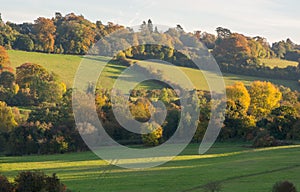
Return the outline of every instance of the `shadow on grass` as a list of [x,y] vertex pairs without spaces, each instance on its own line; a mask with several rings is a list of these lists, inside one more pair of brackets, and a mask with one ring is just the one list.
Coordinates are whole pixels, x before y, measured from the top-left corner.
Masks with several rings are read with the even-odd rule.
[[[245,178],[256,176],[264,175],[273,173],[285,171],[295,169],[300,167],[300,165],[291,165],[293,166],[289,166],[276,169],[265,171],[249,174],[242,175],[238,176],[229,177],[225,179],[216,181],[214,182],[218,183],[222,183],[234,180]],[[204,185],[195,186],[195,187],[181,191],[182,192],[188,192],[197,190],[205,187],[208,184],[204,184]]]
[[[93,161],[94,158],[99,159],[91,154],[91,152],[78,154],[61,155],[54,155],[52,158],[57,160],[49,163],[55,163],[51,167],[40,168],[32,161],[32,166],[36,166],[33,170],[40,170],[49,173],[56,173],[68,187],[75,189],[78,187],[83,191],[110,191],[123,191],[127,186],[129,191],[138,191],[139,185],[144,186],[146,191],[152,189],[161,189],[158,191],[167,191],[165,189],[173,189],[170,191],[194,191],[201,190],[212,178],[218,182],[226,182],[261,175],[271,174],[279,172],[292,170],[300,167],[297,160],[290,162],[286,161],[286,153],[290,153],[290,158],[294,158],[298,156],[298,147],[290,151],[285,148],[272,148],[268,149],[250,150],[245,150],[238,152],[228,152],[226,157],[224,153],[212,155],[222,158],[203,158],[199,155],[190,155],[177,157],[172,161],[158,167],[147,169],[129,170],[106,164],[100,160]],[[7,166],[4,175],[15,176],[17,171],[23,167],[18,167],[18,170],[8,170],[12,168]],[[24,165],[31,170],[31,165],[26,163]],[[81,158],[82,162],[75,162]],[[278,152],[274,149],[283,149]],[[220,144],[217,148],[223,148]],[[41,162],[41,158],[35,160]],[[269,164],[272,160],[275,164]],[[192,147],[196,149],[196,145]]]

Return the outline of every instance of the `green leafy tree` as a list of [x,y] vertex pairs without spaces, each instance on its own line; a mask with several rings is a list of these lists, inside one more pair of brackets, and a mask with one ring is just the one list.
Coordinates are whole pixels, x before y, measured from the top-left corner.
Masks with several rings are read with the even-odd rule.
[[13,98],[17,93],[19,91],[19,87],[15,82],[15,75],[12,73],[7,71],[3,71],[5,72],[0,73],[0,100],[7,102],[5,103],[11,104],[13,100]]
[[277,139],[283,140],[288,139],[293,139],[292,126],[296,123],[297,117],[297,112],[295,108],[290,106],[281,106],[281,107],[274,109],[271,113],[269,118],[267,118],[269,122],[269,124],[267,125],[271,135],[275,137]]
[[11,131],[17,126],[17,122],[16,121],[11,107],[7,106],[8,105],[4,102],[1,102],[0,100],[0,133],[7,133]]
[[281,94],[282,92],[282,98],[281,105],[290,106],[295,106],[298,102],[299,92],[295,91],[293,91],[289,88],[287,87],[281,86],[279,87]]
[[15,75],[12,73],[7,71],[3,71],[5,72],[0,73],[0,86],[1,84],[4,88],[8,88],[10,89],[14,87],[16,79]]
[[10,26],[6,24],[2,23],[0,23],[0,46],[3,46],[8,49],[11,49],[14,42],[19,33]]
[[76,15],[72,13],[65,16],[63,21],[62,22],[57,28],[56,47],[62,47],[64,51],[64,53],[71,54],[86,54],[95,41],[96,33],[95,34],[96,28],[97,26],[84,18],[83,16],[76,16]]
[[278,57],[284,59],[286,56],[286,54],[295,50],[295,44],[289,39],[288,38],[285,42],[284,40],[277,42],[273,43],[272,48],[272,49],[275,53],[277,56]]
[[218,38],[221,39],[229,38],[231,35],[232,34],[230,30],[222,27],[218,27],[216,30],[217,34],[218,34]]
[[55,102],[62,98],[63,93],[67,90],[66,89],[65,84],[61,82],[55,74],[51,73],[50,73],[43,67],[36,64],[26,63],[16,68],[18,69],[17,70],[17,76],[16,81],[18,85],[19,85],[21,89],[30,89],[30,94],[34,101],[36,105],[43,102]]
[[27,35],[19,35],[14,43],[14,49],[16,49],[26,51],[32,51],[34,48],[34,43],[32,39]]

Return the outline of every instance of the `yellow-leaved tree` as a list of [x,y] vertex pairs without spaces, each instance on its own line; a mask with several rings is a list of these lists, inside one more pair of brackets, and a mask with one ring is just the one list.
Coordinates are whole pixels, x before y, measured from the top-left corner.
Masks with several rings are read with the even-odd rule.
[[142,140],[145,146],[156,146],[160,143],[160,139],[161,139],[163,135],[163,131],[162,127],[158,124],[154,122],[150,122],[152,123],[145,123],[142,129],[145,130],[151,131],[151,133],[146,134],[142,134]]
[[242,138],[247,139],[251,138],[252,127],[253,129],[256,123],[254,117],[248,114],[249,107],[251,102],[251,99],[248,90],[242,82],[238,82],[233,85],[226,87],[227,97],[227,105],[225,117],[224,126],[221,133],[221,137],[224,139],[235,138]]
[[6,133],[12,131],[12,129],[18,125],[16,121],[11,107],[7,106],[8,105],[4,102],[0,101],[0,133]]
[[258,119],[265,117],[269,114],[270,114],[272,110],[280,106],[280,101],[282,98],[282,94],[278,88],[273,84],[269,82],[266,82],[256,81],[251,84],[249,91],[251,99],[251,103],[248,111]]
[[233,85],[227,87],[226,90],[227,97],[228,101],[228,103],[231,103],[231,110],[235,110],[242,114],[246,114],[250,105],[250,103],[251,99],[247,89],[246,89],[245,85],[242,82],[238,82]]

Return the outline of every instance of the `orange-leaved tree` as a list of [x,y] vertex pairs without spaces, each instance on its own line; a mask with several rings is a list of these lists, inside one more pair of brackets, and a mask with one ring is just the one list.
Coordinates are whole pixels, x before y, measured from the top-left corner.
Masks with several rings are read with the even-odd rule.
[[35,43],[36,47],[37,50],[50,53],[54,51],[55,37],[56,27],[54,24],[53,20],[41,17],[39,17],[36,21],[35,19],[34,29],[36,41]]

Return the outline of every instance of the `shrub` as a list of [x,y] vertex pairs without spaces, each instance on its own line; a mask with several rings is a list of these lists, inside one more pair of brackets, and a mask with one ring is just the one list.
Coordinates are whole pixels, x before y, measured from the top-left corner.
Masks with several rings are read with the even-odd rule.
[[53,174],[52,177],[48,177],[46,178],[46,182],[45,187],[46,191],[53,192],[65,192],[69,190],[66,190],[66,186],[60,182],[60,181],[56,175],[57,174]]
[[13,186],[8,180],[5,176],[0,175],[0,192],[13,192]]
[[253,143],[253,147],[257,148],[262,147],[282,146],[288,145],[292,145],[293,143],[293,142],[282,140],[278,140],[276,139],[272,136],[270,134],[267,130],[263,130],[263,129],[259,131]]
[[41,172],[23,172],[19,174],[15,180],[17,184],[16,187],[16,192],[41,192],[45,184],[45,175]]
[[55,174],[54,174],[50,177],[46,175],[42,172],[21,172],[16,178],[15,180],[16,184],[15,191],[18,192],[42,192],[40,191],[47,192],[63,192],[67,191],[65,185],[62,184]]
[[269,132],[265,130],[261,130],[258,134],[256,138],[255,138],[253,143],[253,147],[257,148],[260,147],[269,147],[274,146],[275,142],[275,138],[272,136],[270,136]]
[[288,181],[282,181],[284,182],[279,182],[275,183],[275,185],[273,187],[272,192],[297,192],[296,188],[293,183],[292,183]]

